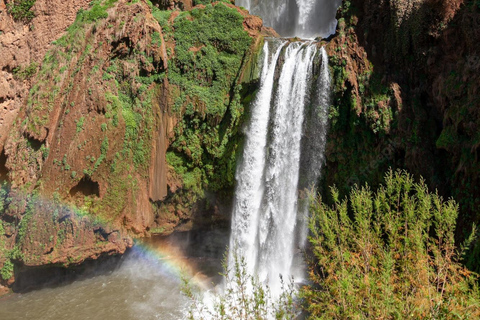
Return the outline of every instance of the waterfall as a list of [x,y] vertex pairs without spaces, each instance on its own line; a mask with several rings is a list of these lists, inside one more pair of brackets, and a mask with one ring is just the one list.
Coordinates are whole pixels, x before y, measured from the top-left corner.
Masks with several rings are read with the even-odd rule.
[[[253,274],[258,254],[256,242],[256,235],[258,230],[259,216],[259,212],[263,196],[264,186],[262,177],[264,176],[268,125],[270,112],[270,105],[274,81],[274,74],[277,61],[282,48],[284,44],[283,41],[274,41],[270,42],[265,42],[263,49],[264,58],[261,78],[260,88],[254,100],[251,105],[251,118],[250,123],[246,131],[246,138],[243,155],[243,159],[238,166],[236,176],[237,184],[235,201],[232,222],[230,248],[238,246],[248,262],[249,273]],[[270,55],[269,43],[272,45],[274,53]]]
[[[328,55],[324,47],[320,48],[321,64],[317,82],[317,91],[314,98],[313,107],[306,114],[306,120],[303,127],[302,154],[300,175],[302,179],[299,183],[299,190],[310,189],[315,188],[321,174],[321,170],[325,160],[325,150],[328,125],[328,109],[330,105],[331,79],[328,67]],[[308,229],[307,225],[308,213],[308,202],[306,198],[302,205],[298,218],[299,230],[298,245],[303,248],[307,238]]]
[[[268,283],[273,293],[278,292],[281,286],[279,275],[287,277],[296,273],[293,262],[295,253],[305,240],[306,226],[301,217],[306,215],[306,211],[299,209],[298,194],[299,187],[311,184],[318,180],[323,157],[325,142],[329,89],[328,58],[323,48],[319,50],[315,42],[297,42],[289,43],[283,40],[271,39],[265,42],[263,49],[263,60],[259,91],[250,106],[251,112],[250,122],[247,126],[243,156],[238,165],[236,174],[237,184],[233,211],[230,247],[235,249],[246,258],[248,273],[257,275],[262,282]],[[318,68],[318,59],[322,63]],[[305,163],[307,167],[299,169]]]
[[325,38],[335,33],[337,22],[335,18],[336,12],[342,1],[340,0],[237,0],[236,5],[244,7],[253,14],[261,16],[266,26],[272,27],[281,35],[285,37],[297,36],[304,39],[311,39],[319,36]]

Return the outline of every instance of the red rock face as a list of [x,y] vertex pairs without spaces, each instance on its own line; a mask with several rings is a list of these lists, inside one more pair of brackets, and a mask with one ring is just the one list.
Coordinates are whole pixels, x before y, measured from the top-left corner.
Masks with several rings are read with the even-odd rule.
[[[25,104],[29,89],[31,84],[29,79],[18,77],[14,71],[16,69],[23,69],[34,64],[40,65],[44,55],[50,48],[51,42],[59,37],[75,19],[77,11],[81,8],[86,9],[90,1],[86,0],[64,1],[54,1],[38,0],[32,9],[35,13],[35,17],[28,23],[16,22],[8,12],[5,0],[0,0],[0,124],[0,150],[1,158],[0,165],[2,173],[0,177],[4,182],[7,177],[6,160],[4,145],[12,128],[21,106]],[[12,249],[17,231],[9,225],[4,226],[5,234],[0,235],[0,243],[5,244],[0,253],[0,267],[5,261],[7,251]],[[0,295],[9,291],[0,285]],[[7,282],[10,286],[13,282],[13,278]]]
[[8,14],[5,0],[0,0],[0,55],[3,59],[0,59],[0,151],[3,146],[21,105],[23,104],[30,85],[29,81],[15,78],[13,72],[14,68],[30,66],[33,62],[39,64],[50,47],[51,42],[59,37],[75,19],[77,11],[81,8],[88,9],[89,0],[57,1],[37,0],[32,10],[37,14],[28,24],[13,21],[12,16]]
[[[60,3],[38,0],[32,10],[37,14],[29,24],[13,21],[6,11],[4,1],[0,0],[0,74],[0,177],[8,180],[10,190],[8,208],[0,218],[5,230],[0,236],[0,269],[9,258],[18,266],[33,268],[46,265],[66,266],[102,256],[120,254],[133,244],[132,237],[149,236],[151,228],[170,233],[181,222],[188,221],[196,211],[204,211],[205,203],[186,208],[181,199],[169,202],[160,213],[157,207],[168,196],[182,191],[183,182],[166,162],[166,151],[173,139],[175,127],[179,120],[171,111],[178,88],[169,84],[167,79],[144,90],[137,78],[168,70],[168,55],[175,51],[175,42],[171,34],[167,37],[147,5],[142,2],[131,4],[121,0],[108,10],[108,17],[82,26],[82,32],[75,35],[75,41],[60,45],[50,45],[55,40],[60,41],[67,27],[72,24],[79,8],[88,9],[88,0]],[[145,111],[137,130],[150,151],[140,165],[127,157],[121,162],[119,154],[136,146],[126,148],[124,138],[132,124],[126,121]],[[116,121],[112,109],[118,101],[120,85],[127,85],[132,95],[143,102],[148,101],[148,111],[138,110]],[[244,18],[244,28],[255,41],[253,46],[258,47],[263,35],[275,33],[262,26],[261,20],[239,9]],[[13,70],[18,67],[24,68],[38,62],[36,77],[21,78]],[[122,74],[124,84],[116,83],[115,72]],[[182,2],[182,8],[191,8],[191,2]],[[15,278],[11,278],[0,283],[11,285]],[[88,215],[81,209],[87,207],[91,209]],[[160,38],[154,42],[152,38],[154,34]],[[30,196],[35,191],[38,197]]]

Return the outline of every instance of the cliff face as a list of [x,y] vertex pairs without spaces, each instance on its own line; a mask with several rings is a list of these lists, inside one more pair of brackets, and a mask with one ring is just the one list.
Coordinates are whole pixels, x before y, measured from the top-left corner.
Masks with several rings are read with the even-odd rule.
[[7,10],[7,4],[6,0],[0,0],[0,54],[1,58],[0,64],[0,149],[2,149],[11,127],[21,105],[28,92],[30,83],[29,74],[24,71],[30,67],[34,70],[42,60],[52,41],[56,39],[75,19],[76,13],[80,8],[87,8],[90,1],[86,0],[77,0],[69,2],[59,2],[51,3],[45,0],[37,0],[30,11],[38,13],[27,24],[15,21],[13,17]]
[[[0,40],[8,58],[3,66],[5,97],[1,98],[3,117],[0,165],[2,180],[0,215],[0,266],[4,283],[12,284],[16,272],[27,267],[77,264],[88,258],[124,252],[132,243],[132,237],[171,232],[175,226],[205,212],[214,217],[219,205],[227,205],[233,185],[236,153],[241,137],[238,130],[245,114],[240,93],[254,88],[257,81],[253,66],[264,35],[274,32],[263,27],[261,20],[229,4],[202,5],[192,8],[188,2],[164,4],[168,8],[181,7],[192,11],[165,11],[161,2],[155,5],[146,2],[110,1],[78,2],[63,11],[60,6],[38,0],[32,9],[36,16],[33,20],[13,22],[4,8],[1,13],[8,21],[1,29]],[[222,201],[216,201],[218,193],[222,195]]]
[[331,109],[331,126],[327,148],[327,162],[324,186],[335,184],[345,192],[354,184],[368,182],[371,186],[381,182],[383,172],[390,166],[407,169],[418,176],[423,175],[430,187],[437,188],[444,197],[453,196],[460,204],[460,228],[456,231],[459,240],[470,230],[472,221],[478,222],[480,205],[479,193],[478,130],[480,124],[479,109],[479,68],[480,46],[478,42],[480,8],[477,1],[420,0],[416,1],[380,1],[358,0],[344,3],[338,13],[339,25],[336,37],[328,44],[334,83],[334,105]]

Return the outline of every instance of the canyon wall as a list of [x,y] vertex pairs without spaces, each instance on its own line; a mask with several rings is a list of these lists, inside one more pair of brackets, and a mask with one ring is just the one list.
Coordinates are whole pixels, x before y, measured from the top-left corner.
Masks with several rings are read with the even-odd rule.
[[67,266],[106,255],[122,253],[133,244],[133,238],[172,232],[175,227],[193,219],[199,224],[205,216],[210,224],[227,220],[219,208],[229,205],[233,188],[237,151],[242,139],[240,128],[245,116],[246,93],[255,90],[258,74],[255,64],[265,35],[275,35],[274,31],[263,27],[261,20],[228,3],[200,4],[186,2],[104,1],[78,1],[72,5],[37,0],[31,9],[34,18],[18,18],[2,3],[1,47],[6,60],[2,61],[2,121],[0,169],[2,181],[0,196],[0,264],[2,283],[11,286],[22,271],[43,266]]
[[[388,167],[405,168],[417,176],[423,176],[428,184],[446,198],[452,197],[459,203],[460,213],[457,237],[460,242],[470,231],[474,221],[478,223],[480,216],[480,165],[478,159],[480,111],[479,92],[480,44],[473,39],[479,39],[480,7],[478,1],[423,0],[411,1],[381,1],[356,0],[344,2],[338,13],[339,24],[336,35],[328,45],[334,84],[333,102],[330,111],[330,128],[327,146],[327,161],[322,190],[328,191],[328,186],[336,184],[344,194],[354,185],[367,183],[374,186],[378,185]],[[470,256],[469,267],[478,270],[477,257],[478,244]]]

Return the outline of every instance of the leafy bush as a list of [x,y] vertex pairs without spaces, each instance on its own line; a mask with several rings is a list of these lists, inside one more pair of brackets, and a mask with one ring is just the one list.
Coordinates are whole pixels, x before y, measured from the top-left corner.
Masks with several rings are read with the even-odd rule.
[[8,11],[16,21],[21,21],[27,23],[31,21],[35,16],[34,12],[30,10],[33,6],[35,4],[36,0],[13,0],[7,4],[7,7]]
[[316,262],[311,265],[310,275],[313,285],[305,287],[302,292],[306,307],[312,318],[333,319],[470,319],[480,318],[480,299],[476,276],[460,265],[459,260],[473,239],[472,235],[459,252],[455,249],[454,236],[458,207],[453,200],[445,201],[439,196],[429,192],[423,180],[416,184],[410,174],[402,171],[390,172],[385,175],[385,184],[374,193],[367,187],[353,189],[348,198],[340,201],[337,189],[331,189],[335,205],[328,207],[319,200],[312,202],[311,234],[310,241]]
[[188,312],[188,319],[195,320],[206,319],[227,320],[231,319],[240,320],[262,320],[270,319],[285,320],[295,318],[294,289],[292,280],[288,285],[282,287],[282,291],[278,298],[273,298],[268,287],[259,282],[257,278],[247,273],[246,262],[244,258],[236,250],[233,256],[234,262],[233,270],[229,270],[227,266],[227,256],[226,254],[223,262],[224,274],[224,285],[221,293],[214,293],[203,299],[198,295],[193,292],[191,287],[184,278],[185,284],[183,292],[186,296],[192,300],[192,304]]
[[10,259],[7,259],[4,264],[1,270],[0,271],[0,276],[3,278],[1,279],[7,280],[11,278],[13,276],[14,266]]

